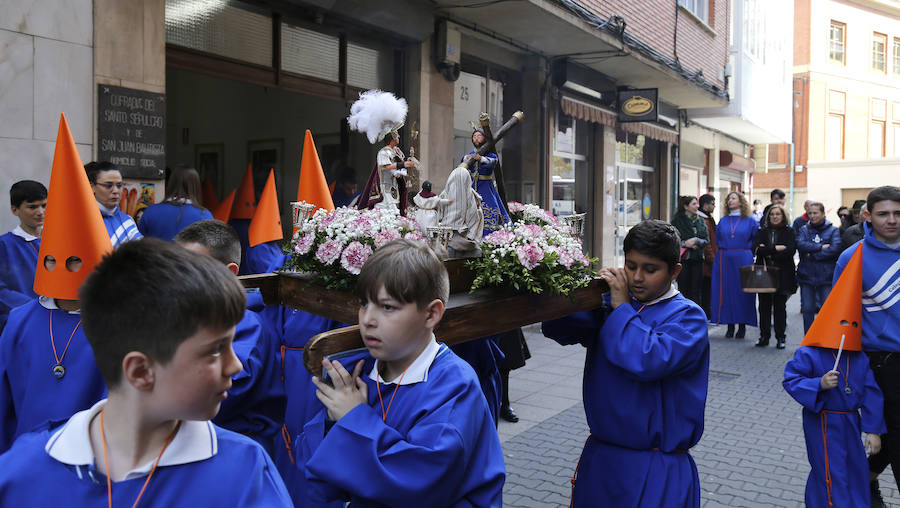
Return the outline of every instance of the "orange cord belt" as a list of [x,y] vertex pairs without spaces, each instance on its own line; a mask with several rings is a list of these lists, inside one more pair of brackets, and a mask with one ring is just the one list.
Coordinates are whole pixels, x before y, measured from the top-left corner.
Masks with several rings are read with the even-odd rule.
[[827,435],[826,430],[827,426],[826,421],[827,414],[855,414],[855,411],[840,411],[824,410],[820,412],[820,419],[823,441],[823,445],[825,461],[825,466],[826,488],[829,507],[833,507],[832,496],[832,484],[831,479],[827,445]]
[[[289,431],[284,423],[281,432],[284,444],[292,464],[295,464],[291,443],[292,440]],[[283,384],[286,376],[284,374],[285,370],[285,363],[286,351],[304,351],[304,348],[298,348],[281,345],[280,348],[281,372],[281,378]]]

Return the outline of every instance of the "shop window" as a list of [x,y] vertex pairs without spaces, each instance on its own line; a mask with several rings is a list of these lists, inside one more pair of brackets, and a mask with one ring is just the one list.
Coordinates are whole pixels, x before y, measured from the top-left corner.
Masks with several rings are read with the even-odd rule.
[[829,62],[845,65],[846,30],[846,25],[847,24],[832,20],[830,24],[829,35]]
[[271,17],[267,12],[249,4],[234,0],[209,0],[202,2],[187,0],[166,0],[165,7],[166,42],[171,44],[251,63],[271,67],[273,38]]
[[587,250],[593,249],[593,218],[595,214],[592,208],[599,205],[593,200],[593,177],[591,169],[591,151],[595,124],[566,115],[561,109],[557,109],[556,131],[553,140],[553,149],[550,172],[551,186],[551,210],[554,215],[563,216],[585,212],[584,245]]
[[688,11],[704,23],[709,24],[708,13],[709,13],[708,6],[708,0],[678,0],[678,5]]
[[873,33],[872,46],[872,70],[884,73],[886,72],[886,54],[887,38],[885,34]]
[[335,82],[339,81],[340,41],[338,37],[318,32],[286,23],[282,23],[281,28],[281,61],[283,70],[297,74],[315,77]]

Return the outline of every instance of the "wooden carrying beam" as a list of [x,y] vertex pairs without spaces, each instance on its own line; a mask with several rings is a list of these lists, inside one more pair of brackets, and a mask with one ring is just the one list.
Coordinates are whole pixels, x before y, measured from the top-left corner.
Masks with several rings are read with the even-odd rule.
[[[438,341],[449,345],[508,331],[530,324],[554,319],[578,312],[593,309],[602,305],[602,294],[609,290],[606,283],[598,279],[589,286],[573,292],[573,300],[556,295],[509,294],[488,290],[479,290],[472,293],[452,293],[442,320],[434,331]],[[304,363],[309,372],[315,375],[321,375],[321,361],[325,356],[364,347],[358,325],[324,332],[311,338],[304,349]],[[352,320],[344,320],[345,323],[357,323],[355,314]],[[359,305],[354,303],[356,310]]]

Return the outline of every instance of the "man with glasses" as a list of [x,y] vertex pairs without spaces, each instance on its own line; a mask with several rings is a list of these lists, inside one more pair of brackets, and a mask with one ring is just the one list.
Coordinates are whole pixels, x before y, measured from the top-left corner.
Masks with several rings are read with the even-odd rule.
[[115,248],[122,243],[141,238],[143,238],[132,218],[122,211],[119,207],[121,195],[124,190],[124,183],[120,172],[112,163],[104,161],[98,162],[94,161],[85,165],[85,170],[99,208],[113,247]]

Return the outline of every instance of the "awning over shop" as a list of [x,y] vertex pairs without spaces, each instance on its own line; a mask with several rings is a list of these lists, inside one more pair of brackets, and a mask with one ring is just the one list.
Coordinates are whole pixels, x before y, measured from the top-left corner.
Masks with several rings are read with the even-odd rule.
[[638,123],[618,123],[616,113],[610,110],[569,97],[563,95],[560,106],[563,112],[567,115],[583,120],[615,128],[620,128],[625,131],[646,136],[655,140],[674,144],[678,144],[678,133],[674,130],[646,122]]
[[719,157],[720,168],[726,168],[744,172],[753,173],[755,170],[756,164],[754,160],[738,155],[726,150],[720,150]]

